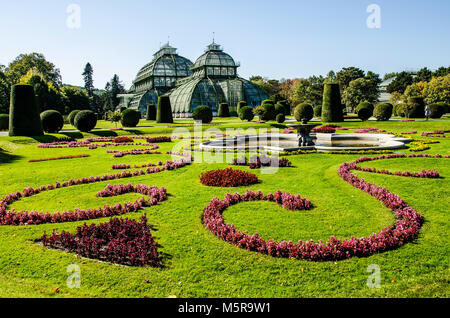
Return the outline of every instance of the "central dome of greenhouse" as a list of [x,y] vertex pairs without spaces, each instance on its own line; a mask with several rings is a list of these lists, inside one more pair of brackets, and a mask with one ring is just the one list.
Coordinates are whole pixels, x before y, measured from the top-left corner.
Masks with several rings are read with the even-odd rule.
[[190,117],[194,109],[201,105],[209,106],[216,113],[220,103],[228,103],[231,109],[235,109],[239,101],[246,101],[250,107],[260,105],[262,101],[269,97],[259,86],[239,77],[237,73],[237,69],[240,65],[217,44],[213,43],[207,46],[204,54],[199,57],[191,68],[193,72],[191,76],[177,81],[177,87],[169,92],[174,117]]

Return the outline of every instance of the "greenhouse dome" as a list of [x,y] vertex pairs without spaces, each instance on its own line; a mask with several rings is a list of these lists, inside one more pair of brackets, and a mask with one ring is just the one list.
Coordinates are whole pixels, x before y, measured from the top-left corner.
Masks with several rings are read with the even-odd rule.
[[157,104],[159,96],[165,94],[170,90],[174,88],[177,80],[190,76],[192,73],[191,67],[193,64],[190,60],[177,54],[177,48],[171,47],[168,43],[163,46],[155,53],[152,61],[141,68],[136,77],[128,93],[119,95],[121,101],[118,108],[124,107],[139,110],[142,114],[146,113],[147,104]]
[[255,106],[260,105],[262,101],[268,98],[267,94],[257,85],[250,82],[242,78],[238,77],[237,68],[241,65],[235,62],[233,58],[222,50],[221,46],[213,42],[207,48],[204,54],[200,56],[191,68],[193,72],[191,76],[177,81],[176,85],[177,87],[169,92],[173,112],[175,117],[191,117],[194,109],[201,105],[209,106],[215,112],[217,112],[219,104],[225,102],[230,105],[230,109],[235,109],[239,101],[245,101],[251,106]]

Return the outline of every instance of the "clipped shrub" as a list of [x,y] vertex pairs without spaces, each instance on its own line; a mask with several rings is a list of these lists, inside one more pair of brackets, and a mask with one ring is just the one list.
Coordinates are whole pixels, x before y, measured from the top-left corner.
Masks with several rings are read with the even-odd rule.
[[444,103],[433,103],[435,104],[430,104],[429,107],[431,111],[430,117],[434,119],[437,119],[442,117],[446,112],[446,104]]
[[278,114],[288,115],[289,112],[288,111],[285,105],[280,102],[278,102],[275,106],[275,110],[278,116]]
[[251,121],[253,120],[254,116],[254,114],[252,108],[248,106],[245,106],[241,108],[239,113],[239,117],[242,121],[246,120],[250,122]]
[[171,104],[169,96],[165,95],[158,97],[158,102],[156,119],[157,123],[173,123],[173,118],[172,113]]
[[8,130],[9,128],[9,115],[5,114],[0,114],[0,130]]
[[407,114],[408,118],[425,118],[425,106],[424,99],[421,97],[412,97],[408,99],[407,108]]
[[195,108],[193,112],[193,118],[196,120],[200,120],[204,123],[209,123],[213,120],[213,116],[211,108],[207,106],[202,105]]
[[378,121],[387,121],[391,118],[393,110],[393,105],[389,103],[381,103],[376,105],[374,110],[373,115],[377,120]]
[[11,89],[9,123],[9,136],[39,136],[43,135],[43,131],[37,102],[33,86],[29,85],[20,85],[13,85]]
[[357,115],[359,111],[359,110],[363,108],[369,108],[371,111],[373,115],[374,107],[374,105],[372,103],[365,101],[363,102],[362,102],[356,107],[355,112]]
[[277,103],[278,104],[283,105],[285,109],[285,115],[287,116],[291,114],[291,107],[288,101],[286,100],[282,100]]
[[248,106],[247,102],[245,101],[239,101],[237,105],[237,113],[239,117],[240,111],[243,107]]
[[48,110],[41,113],[40,116],[42,124],[43,130],[48,133],[57,133],[61,130],[64,125],[64,121],[63,117],[58,111],[54,110]]
[[239,117],[238,112],[234,111],[230,111],[230,117]]
[[358,113],[358,118],[362,120],[363,121],[367,121],[371,116],[372,118],[373,113],[371,109],[369,108],[361,108]]
[[407,104],[403,103],[399,104],[397,104],[394,109],[395,109],[395,111],[396,115],[402,117],[406,117],[407,115]]
[[275,106],[272,103],[267,102],[261,106],[264,108],[264,112],[261,119],[265,121],[274,120],[275,120],[277,113]]
[[230,117],[229,106],[227,103],[220,103],[218,113],[218,117]]
[[148,104],[147,106],[146,115],[146,119],[147,121],[152,120],[156,120],[156,109],[155,105],[151,104]]
[[318,118],[320,118],[322,114],[322,105],[316,105],[314,108],[314,116]]
[[268,104],[273,105],[275,105],[273,100],[269,99],[262,101],[261,106],[268,105]]
[[279,113],[276,117],[276,121],[279,123],[284,123],[285,121],[285,115],[281,113]]
[[141,118],[141,114],[139,111],[132,109],[127,109],[123,111],[121,115],[121,123],[123,127],[135,127],[138,125]]
[[95,127],[97,123],[97,118],[96,114],[92,111],[88,110],[83,110],[78,113],[75,117],[74,122],[74,126],[80,131],[84,132],[88,132],[95,128]]
[[326,83],[324,86],[323,98],[322,109],[322,122],[339,122],[343,121],[342,103],[341,102],[340,88],[339,84],[335,83]]
[[79,110],[73,110],[68,116],[68,120],[71,125],[74,126],[74,122],[76,115],[81,111]]
[[314,116],[314,110],[312,106],[310,104],[306,103],[302,103],[298,105],[297,106],[294,111],[294,116],[297,121],[304,121],[302,120],[310,121]]

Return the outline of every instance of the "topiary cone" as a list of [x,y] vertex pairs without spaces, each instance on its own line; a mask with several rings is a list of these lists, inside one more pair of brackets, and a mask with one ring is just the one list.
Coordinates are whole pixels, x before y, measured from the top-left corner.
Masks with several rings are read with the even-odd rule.
[[147,107],[146,118],[147,122],[149,120],[156,120],[156,110],[155,105],[151,104],[148,104]]
[[169,96],[165,95],[158,97],[158,102],[156,119],[157,123],[173,123],[173,121],[171,105]]
[[327,83],[324,87],[323,99],[322,110],[322,122],[339,122],[343,121],[343,116],[341,99],[340,90],[339,84],[335,83]]
[[9,136],[40,136],[44,134],[40,117],[40,114],[33,86],[29,85],[14,85],[11,89],[9,125]]

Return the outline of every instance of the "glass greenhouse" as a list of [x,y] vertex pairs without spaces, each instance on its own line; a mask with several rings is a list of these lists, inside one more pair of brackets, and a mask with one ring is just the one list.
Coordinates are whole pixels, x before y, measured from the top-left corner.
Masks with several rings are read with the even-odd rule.
[[191,117],[194,109],[201,105],[207,105],[216,113],[220,103],[227,102],[232,110],[239,101],[245,101],[252,107],[259,105],[268,97],[264,90],[257,85],[238,76],[237,69],[240,65],[217,44],[213,42],[207,48],[204,54],[199,57],[194,64],[187,59],[178,55],[175,49],[167,44],[155,53],[153,61],[142,68],[138,74],[129,93],[120,95],[121,101],[120,107],[138,109],[145,115],[147,104],[157,104],[158,96],[168,94],[170,98],[174,117]]

